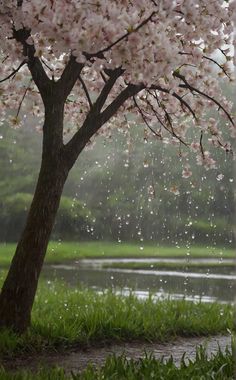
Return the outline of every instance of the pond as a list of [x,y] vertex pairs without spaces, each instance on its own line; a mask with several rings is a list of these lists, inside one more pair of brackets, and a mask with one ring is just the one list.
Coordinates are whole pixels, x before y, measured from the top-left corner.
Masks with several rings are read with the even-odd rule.
[[[147,298],[150,292],[157,298],[162,298],[181,299],[184,297],[188,300],[202,300],[202,302],[211,302],[215,301],[232,303],[234,301],[236,285],[235,287],[236,274],[234,266],[235,262],[231,259],[226,259],[222,260],[211,258],[186,260],[182,258],[141,258],[135,259],[127,258],[115,259],[86,259],[63,264],[48,264],[44,266],[43,275],[46,278],[51,280],[55,278],[61,279],[72,286],[86,286],[100,291],[106,289],[112,289],[118,293],[127,294],[132,290],[139,298]],[[137,269],[137,263],[146,267]],[[130,267],[120,267],[128,264]],[[132,269],[132,262],[134,266]]]

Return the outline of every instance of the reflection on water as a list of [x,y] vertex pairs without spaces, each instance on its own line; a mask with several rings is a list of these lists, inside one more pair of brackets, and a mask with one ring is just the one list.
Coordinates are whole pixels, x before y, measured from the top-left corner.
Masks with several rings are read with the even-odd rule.
[[223,265],[216,268],[207,269],[207,267],[190,267],[187,272],[173,268],[166,270],[155,270],[151,269],[139,270],[111,268],[102,268],[102,263],[107,260],[96,260],[97,266],[93,260],[84,260],[77,262],[64,265],[45,265],[43,272],[43,276],[49,279],[56,278],[61,279],[73,286],[83,286],[95,288],[99,290],[112,288],[119,292],[120,291],[126,292],[132,289],[141,298],[148,296],[149,291],[159,297],[164,297],[169,296],[176,299],[185,297],[188,299],[201,299],[205,302],[219,301],[224,302],[233,302],[235,294],[235,283],[236,275],[231,266]]

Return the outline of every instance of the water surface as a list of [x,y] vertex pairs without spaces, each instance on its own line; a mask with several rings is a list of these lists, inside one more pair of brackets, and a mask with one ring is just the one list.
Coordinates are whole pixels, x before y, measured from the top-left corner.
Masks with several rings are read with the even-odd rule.
[[[223,259],[211,258],[191,259],[191,262],[199,263],[199,266],[187,267],[186,271],[178,270],[178,266],[165,269],[152,269],[152,263],[175,263],[177,264],[190,262],[182,258],[139,258],[137,259],[125,258],[117,259],[86,259],[65,264],[44,265],[43,276],[48,279],[57,278],[62,280],[73,286],[86,286],[97,290],[112,289],[119,293],[128,294],[132,290],[140,298],[148,297],[150,292],[157,298],[164,298],[169,297],[175,299],[180,299],[184,297],[190,300],[197,300],[201,299],[204,302],[211,302],[215,301],[226,302],[233,302],[235,294],[235,286],[236,274],[233,265],[235,260],[229,259]],[[144,269],[104,268],[103,265],[125,263],[140,262],[150,263],[150,268]],[[215,267],[211,267],[211,264],[220,264]]]

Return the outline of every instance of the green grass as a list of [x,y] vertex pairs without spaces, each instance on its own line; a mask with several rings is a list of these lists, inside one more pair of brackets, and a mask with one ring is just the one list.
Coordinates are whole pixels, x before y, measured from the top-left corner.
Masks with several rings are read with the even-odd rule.
[[236,268],[234,264],[228,263],[206,263],[188,262],[184,263],[178,262],[165,262],[167,263],[161,262],[160,263],[154,262],[121,262],[119,263],[108,263],[103,264],[103,268],[108,268],[131,269],[144,269],[151,270],[155,269],[160,270],[167,270],[172,269],[180,271],[185,271],[191,269],[205,270],[207,269],[211,270],[212,269],[217,269],[222,270],[222,268],[234,271]]
[[[49,245],[46,257],[46,262],[56,263],[68,260],[72,260],[82,258],[117,257],[173,257],[171,256],[180,257],[228,257],[235,258],[235,249],[227,249],[216,247],[207,247],[193,246],[188,249],[186,247],[178,248],[171,246],[167,247],[154,246],[156,245],[119,243],[111,242],[103,242],[97,241],[99,242],[51,242]],[[9,244],[0,244],[0,265],[5,266],[9,265],[15,249],[15,244]],[[190,256],[186,256],[188,252]]]
[[233,329],[233,309],[231,305],[195,303],[184,301],[174,301],[168,300],[156,302],[150,297],[144,301],[140,301],[132,294],[127,297],[115,295],[110,291],[99,294],[91,290],[70,288],[58,282],[47,283],[41,281],[32,312],[32,326],[28,333],[19,337],[12,333],[7,331],[0,332],[0,353],[9,355],[33,351],[39,352],[45,349],[58,349],[76,345],[101,344],[109,342],[138,340],[143,341],[167,341],[178,336],[199,336],[223,333]]
[[191,361],[182,357],[180,366],[176,366],[171,357],[168,361],[154,359],[152,355],[146,355],[144,358],[136,360],[132,359],[130,360],[123,356],[109,356],[106,360],[105,364],[101,367],[96,367],[91,364],[83,371],[77,374],[66,374],[61,368],[49,369],[41,369],[36,373],[32,373],[28,371],[22,371],[7,373],[4,369],[0,369],[0,379],[3,380],[152,380],[214,380],[230,380],[234,379],[234,363],[233,356],[229,348],[224,353],[220,350],[209,358],[207,357],[205,349],[201,346],[196,352],[195,360]]

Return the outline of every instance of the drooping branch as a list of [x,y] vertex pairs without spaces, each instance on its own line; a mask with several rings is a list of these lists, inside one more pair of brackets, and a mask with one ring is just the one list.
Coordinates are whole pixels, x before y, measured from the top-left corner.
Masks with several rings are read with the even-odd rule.
[[187,101],[186,101],[179,95],[175,92],[171,92],[170,90],[162,88],[161,86],[156,86],[154,85],[150,87],[151,90],[154,89],[159,91],[162,92],[170,94],[175,98],[178,99],[181,104],[183,110],[184,105],[187,109],[188,109],[196,121],[197,121],[197,119],[196,115],[194,111],[191,107]]
[[24,61],[22,61],[18,67],[11,72],[8,76],[3,79],[0,80],[0,84],[1,83],[6,81],[15,75],[21,68],[22,67],[26,64],[26,63],[25,59]]
[[173,127],[172,122],[170,115],[167,111],[163,104],[161,107],[159,100],[158,102],[158,98],[156,93],[155,95],[149,92],[149,94],[153,96],[156,100],[158,104],[158,106],[162,108],[165,114],[166,121],[168,122],[169,128],[166,125],[161,119],[158,115],[157,112],[151,103],[146,98],[147,103],[156,117],[159,122],[165,130],[178,140],[179,140],[180,143],[186,146],[189,146],[189,144],[184,141],[181,137],[176,134]]
[[135,107],[137,108],[140,115],[141,115],[142,119],[147,127],[154,135],[160,139],[161,137],[161,135],[156,132],[150,125],[147,120],[141,108],[138,104],[136,99],[134,95],[133,98],[133,99]]
[[182,80],[184,83],[185,84],[180,83],[179,86],[181,88],[189,89],[190,91],[194,93],[195,92],[204,97],[208,99],[217,105],[225,114],[230,121],[233,126],[234,124],[234,122],[228,111],[222,106],[222,104],[217,101],[217,100],[206,93],[200,90],[188,83],[185,77],[177,72],[174,72],[173,75],[178,78]]

